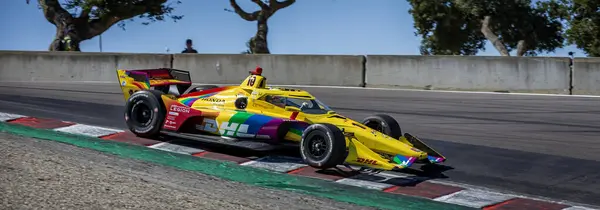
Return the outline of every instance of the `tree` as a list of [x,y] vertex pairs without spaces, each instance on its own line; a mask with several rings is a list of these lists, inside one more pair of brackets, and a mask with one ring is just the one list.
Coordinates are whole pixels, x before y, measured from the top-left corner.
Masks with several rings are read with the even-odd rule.
[[282,2],[275,0],[251,0],[260,7],[260,10],[255,11],[251,13],[245,11],[237,4],[236,0],[230,0],[230,4],[233,9],[233,11],[226,9],[226,11],[233,12],[237,14],[243,19],[247,21],[257,21],[257,30],[255,35],[252,39],[252,53],[263,54],[270,54],[270,51],[268,47],[267,37],[268,33],[268,19],[272,17],[275,13],[281,9],[287,8],[295,2],[295,0],[286,0]]
[[[80,51],[79,45],[82,41],[90,39],[103,33],[115,24],[124,29],[125,25],[123,21],[137,17],[148,21],[142,23],[145,25],[157,21],[162,21],[167,17],[171,17],[175,22],[184,16],[171,15],[174,8],[166,4],[166,0],[66,0],[61,4],[56,0],[38,0],[39,5],[43,11],[45,18],[52,24],[56,26],[56,31],[55,38],[48,49],[51,51],[60,51],[65,50],[62,41],[66,39],[70,39],[67,48],[71,51]],[[180,4],[180,0],[175,3]]]
[[543,9],[533,6],[530,0],[514,0],[510,1],[500,0],[407,0],[413,7],[408,11],[413,17],[416,34],[422,38],[421,53],[425,55],[475,55],[481,50],[485,50],[485,41],[490,41],[499,53],[504,56],[510,56],[510,52],[516,50],[516,56],[535,55],[541,52],[551,52],[563,46],[564,39],[561,34],[562,26],[557,18],[549,16]]
[[544,2],[539,2],[538,5],[543,8],[551,16],[563,20],[568,27],[565,31],[565,36],[569,45],[574,44],[580,49],[584,51],[589,56],[600,57],[600,1],[596,0],[551,0]]
[[243,54],[254,54],[254,51],[253,50],[255,46],[254,41],[254,37],[251,37],[246,43],[246,48],[247,48],[246,50],[241,53]]

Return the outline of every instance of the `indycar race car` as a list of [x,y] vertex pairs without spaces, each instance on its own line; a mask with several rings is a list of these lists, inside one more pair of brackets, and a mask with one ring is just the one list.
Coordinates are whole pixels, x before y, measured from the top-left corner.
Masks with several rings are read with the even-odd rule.
[[270,146],[291,145],[299,146],[301,156],[307,165],[320,169],[334,168],[340,165],[348,166],[352,165],[373,170],[392,170],[410,167],[413,163],[434,164],[444,162],[446,158],[415,137],[407,133],[403,134],[397,121],[389,115],[375,114],[359,122],[340,115],[309,93],[299,89],[268,87],[261,67],[256,67],[239,86],[222,86],[202,85],[193,87],[189,72],[175,69],[117,70],[117,76],[126,101],[125,112],[125,120],[131,132],[140,137],[153,138],[163,135],[193,140],[245,147],[253,149],[266,148]]

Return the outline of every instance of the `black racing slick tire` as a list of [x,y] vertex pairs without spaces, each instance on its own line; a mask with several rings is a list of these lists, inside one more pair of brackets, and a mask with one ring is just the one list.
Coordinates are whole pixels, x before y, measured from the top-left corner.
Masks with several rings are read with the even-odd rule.
[[388,115],[384,114],[376,114],[365,118],[362,123],[366,126],[370,128],[378,131],[391,137],[395,139],[399,139],[403,134],[398,122],[392,117]]
[[166,111],[161,98],[162,93],[155,90],[142,90],[131,95],[125,105],[125,119],[129,130],[137,136],[147,138],[154,138],[158,136],[165,118]]
[[303,132],[300,147],[300,151],[302,158],[309,166],[320,169],[324,169],[331,168],[344,163],[347,156],[345,136],[339,128],[331,124],[323,123],[325,124],[312,124]]
[[185,91],[182,95],[185,94],[201,91],[209,89],[218,88],[218,86],[214,85],[198,85],[200,86],[196,86],[189,89]]

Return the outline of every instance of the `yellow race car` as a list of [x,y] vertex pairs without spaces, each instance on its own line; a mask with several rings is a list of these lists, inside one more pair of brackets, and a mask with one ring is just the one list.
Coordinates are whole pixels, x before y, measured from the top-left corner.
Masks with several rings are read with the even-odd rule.
[[359,122],[340,115],[306,91],[288,88],[268,87],[261,68],[257,67],[239,86],[192,86],[189,72],[175,69],[117,70],[118,79],[126,101],[125,112],[125,120],[130,130],[139,137],[154,137],[165,135],[194,140],[259,149],[293,145],[299,146],[301,157],[308,165],[320,169],[354,165],[364,169],[379,170],[390,170],[406,168],[414,163],[435,164],[445,161],[445,157],[408,133],[403,134],[397,121],[385,114],[373,115]]

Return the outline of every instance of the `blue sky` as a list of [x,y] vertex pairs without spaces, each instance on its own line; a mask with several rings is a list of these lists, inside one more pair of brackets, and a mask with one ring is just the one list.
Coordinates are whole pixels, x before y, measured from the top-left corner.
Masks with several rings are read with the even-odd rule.
[[[294,5],[280,11],[272,17],[269,23],[269,41],[270,49],[273,54],[335,54],[356,55],[360,54],[417,55],[420,39],[414,35],[413,21],[408,12],[409,6],[406,0],[298,0]],[[245,43],[255,32],[257,24],[242,19],[235,14],[223,10],[230,7],[228,0],[182,0],[183,4],[177,5],[176,14],[185,15],[184,19],[175,23],[171,20],[164,22],[156,22],[149,25],[142,25],[141,21],[129,22],[125,30],[114,26],[102,35],[102,47],[104,52],[159,53],[164,53],[168,47],[171,53],[183,51],[185,39],[190,38],[194,40],[194,45],[199,53],[239,53],[245,49]],[[0,50],[23,50],[46,51],[55,33],[55,28],[43,16],[42,11],[38,9],[36,0],[28,5],[24,0],[0,0],[0,6],[4,12],[0,13],[1,27],[5,32],[0,33]],[[99,39],[97,37],[82,43],[82,51],[99,52]],[[541,56],[567,56],[568,51],[574,51],[577,56],[585,56],[582,52],[574,47],[567,47],[550,54],[545,54]],[[236,0],[247,12],[258,8],[250,0]],[[487,50],[478,55],[500,55],[488,42]]]

